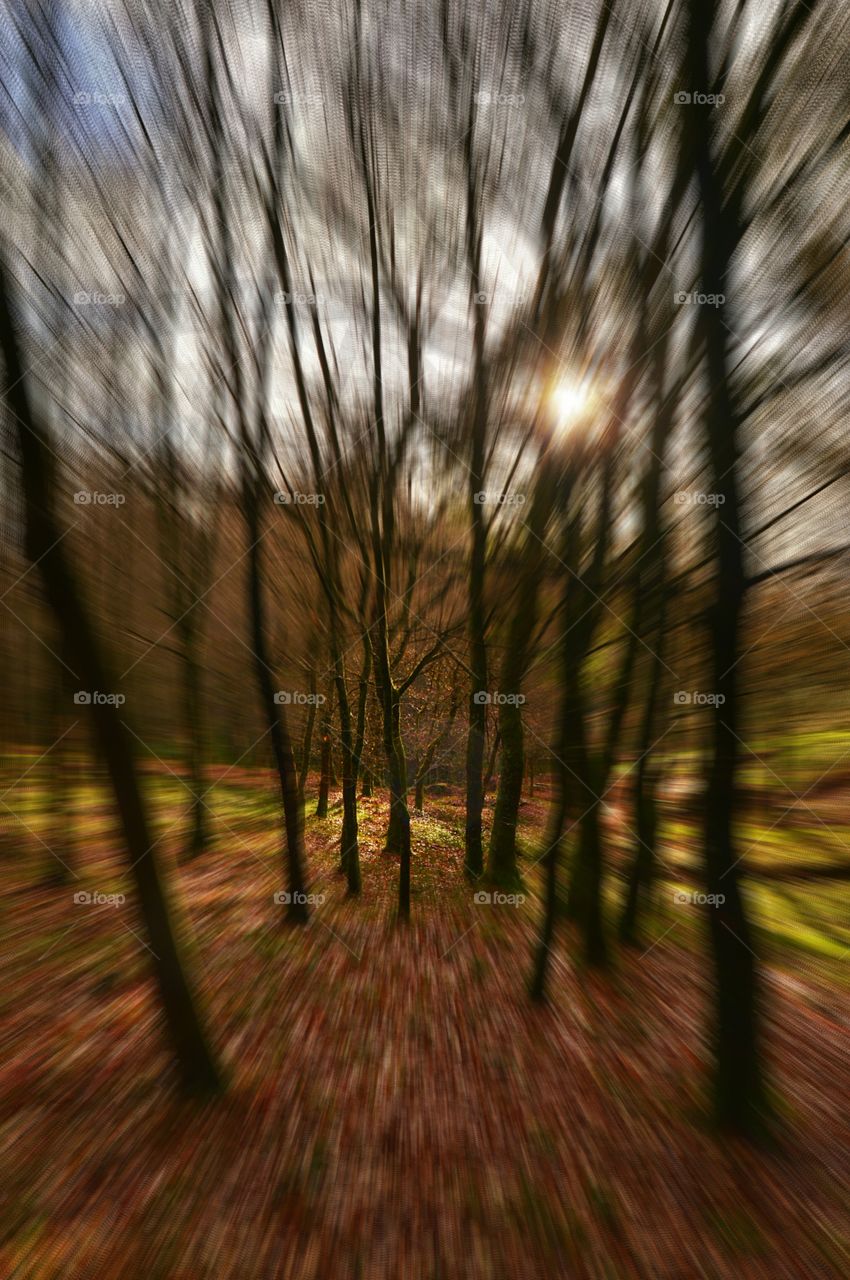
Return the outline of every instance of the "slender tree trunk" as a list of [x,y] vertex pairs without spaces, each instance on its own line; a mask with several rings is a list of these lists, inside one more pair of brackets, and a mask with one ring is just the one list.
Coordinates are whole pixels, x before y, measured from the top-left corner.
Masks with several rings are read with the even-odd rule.
[[391,678],[385,630],[382,626],[378,648],[377,687],[383,711],[384,749],[388,766],[390,798],[390,813],[384,852],[400,855],[398,915],[401,921],[409,920],[410,913],[411,865],[411,833],[410,816],[407,803],[407,766],[400,726],[400,699]]
[[[108,768],[123,829],[128,858],[147,935],[167,1033],[184,1088],[195,1095],[218,1090],[222,1082],[200,1018],[175,935],[167,892],[160,875],[152,836],[137,776],[132,738],[117,707],[107,702],[92,703],[91,712],[97,742]],[[8,400],[17,426],[25,506],[27,557],[39,566],[49,604],[61,630],[67,661],[85,690],[111,691],[116,688],[71,568],[53,508],[54,483],[50,445],[33,416],[12,318],[4,264],[0,261],[0,342],[5,358]]]
[[564,775],[561,779],[559,796],[554,810],[543,859],[544,884],[543,893],[543,912],[530,984],[530,995],[536,1001],[543,1002],[546,998],[546,993],[552,944],[558,903],[557,875],[562,851],[563,832],[568,808],[568,781]]
[[335,650],[335,681],[339,711],[343,777],[342,784],[343,815],[340,850],[341,870],[346,874],[349,894],[358,894],[361,889],[361,878],[359,858],[357,803],[357,750],[353,736],[352,721],[345,676],[344,660],[335,635],[333,643]]
[[499,726],[501,738],[500,774],[490,844],[487,869],[488,879],[503,887],[513,887],[519,880],[516,858],[516,832],[524,772],[524,738],[520,705],[510,703],[499,707]]
[[655,869],[655,856],[657,832],[657,770],[652,758],[652,739],[656,724],[663,663],[665,612],[663,598],[650,659],[640,730],[637,743],[638,761],[636,772],[634,813],[635,819],[636,849],[628,875],[626,891],[619,923],[619,938],[628,945],[638,945],[640,938],[640,920],[650,898]]
[[[71,864],[72,830],[71,800],[72,794],[69,783],[67,759],[67,733],[69,726],[66,715],[60,710],[64,699],[70,700],[62,670],[51,658],[46,672],[47,702],[43,723],[51,726],[52,746],[48,750],[47,761],[48,810],[51,820],[51,829],[49,838],[50,854],[45,875],[45,883],[53,888],[71,884],[73,877]],[[55,643],[61,652],[61,635]]]
[[197,656],[197,632],[190,611],[181,622],[183,669],[184,722],[186,726],[189,763],[190,784],[192,795],[190,819],[190,830],[184,855],[187,860],[191,860],[203,853],[207,845],[207,809],[204,798],[205,788],[202,754],[203,747],[202,704],[200,681],[200,668]]
[[329,709],[323,713],[321,727],[320,781],[315,816],[321,819],[327,818],[329,796],[331,764],[331,713]]
[[497,758],[501,743],[501,731],[497,724],[494,734],[488,759],[487,768],[483,788],[483,793],[485,797],[491,788],[495,772]]
[[587,740],[586,711],[578,674],[572,668],[568,680],[568,718],[571,741],[574,749],[576,783],[576,802],[583,811],[568,899],[568,914],[581,924],[585,958],[590,965],[604,966],[608,961],[603,921],[602,887],[603,875],[603,851],[600,825],[599,782]]
[[262,577],[259,508],[259,497],[256,483],[246,486],[245,511],[249,542],[248,597],[252,647],[261,702],[268,729],[281,792],[286,838],[284,865],[287,886],[286,917],[294,923],[306,923],[309,913],[306,899],[305,860],[303,833],[303,813],[299,795],[295,760],[285,712],[275,701],[275,691],[266,638]]
[[487,707],[484,699],[488,682],[484,593],[486,541],[483,507],[475,501],[484,467],[482,442],[474,447],[471,499],[472,543],[469,578],[469,637],[471,678],[470,683],[466,767],[465,872],[473,881],[482,875],[484,868],[482,825],[485,788],[482,781]]
[[315,668],[310,669],[310,689],[311,697],[302,745],[298,786],[300,802],[304,804],[307,780],[309,773],[314,728],[317,713],[316,692],[316,679]]
[[[717,556],[715,598],[711,614],[714,709],[711,755],[708,778],[704,853],[706,893],[722,895],[722,906],[709,908],[709,927],[716,984],[714,1040],[716,1058],[714,1087],[716,1115],[722,1125],[741,1132],[756,1132],[766,1120],[766,1107],[759,1048],[759,991],[751,931],[741,895],[733,829],[740,720],[739,699],[739,627],[744,588],[737,454],[738,412],[731,393],[727,347],[729,331],[724,302],[716,306],[699,308],[698,322],[705,343],[709,396],[706,414],[706,432],[715,502],[715,533]],[[738,198],[725,198],[712,150],[713,134],[710,107],[697,104],[687,112],[686,141],[692,149],[702,208],[702,288],[721,297],[739,237]],[[715,0],[690,0],[686,61],[693,83],[710,87],[709,41],[716,10]]]
[[488,878],[498,885],[509,886],[519,880],[516,858],[516,832],[525,766],[522,715],[522,684],[528,659],[528,649],[537,618],[545,529],[552,510],[556,476],[552,458],[544,457],[538,460],[539,473],[527,528],[527,541],[520,572],[519,586],[500,678],[499,728],[502,742],[500,775],[491,835],[487,870]]

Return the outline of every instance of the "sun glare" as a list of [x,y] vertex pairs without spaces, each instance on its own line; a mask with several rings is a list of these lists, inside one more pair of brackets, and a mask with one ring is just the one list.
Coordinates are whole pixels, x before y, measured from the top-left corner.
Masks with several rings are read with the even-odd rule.
[[559,427],[569,429],[587,411],[590,401],[590,392],[586,384],[563,378],[555,384],[550,394],[550,400],[554,417]]

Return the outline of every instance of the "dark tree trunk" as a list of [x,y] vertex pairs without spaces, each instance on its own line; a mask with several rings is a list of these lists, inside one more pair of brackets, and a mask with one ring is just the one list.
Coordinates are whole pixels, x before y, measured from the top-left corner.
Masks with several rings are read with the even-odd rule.
[[487,768],[483,787],[483,791],[485,798],[491,787],[495,772],[499,749],[501,745],[501,731],[497,725],[494,735],[488,759]]
[[327,818],[330,784],[331,762],[331,732],[330,711],[323,713],[321,729],[320,780],[315,817],[322,819]]
[[546,848],[542,860],[544,876],[543,897],[543,912],[529,989],[532,998],[536,1001],[543,1002],[546,996],[551,951],[558,905],[557,875],[561,856],[564,827],[568,808],[568,779],[563,775],[560,779],[560,790],[547,838]]
[[340,866],[347,879],[348,893],[354,895],[361,891],[361,877],[359,855],[357,803],[357,769],[358,753],[352,730],[352,721],[345,676],[344,660],[335,635],[335,681],[340,722],[343,779],[342,786],[343,815],[340,848]]
[[302,744],[298,786],[300,802],[304,804],[312,750],[312,742],[317,712],[316,692],[317,694],[315,668],[310,669],[310,687],[311,699]]
[[473,448],[473,463],[471,484],[472,540],[469,586],[469,629],[471,684],[469,699],[469,723],[467,739],[466,765],[465,872],[473,880],[481,877],[484,867],[482,821],[484,801],[483,768],[487,707],[484,699],[487,689],[487,662],[484,593],[486,542],[483,507],[475,502],[474,496],[480,489],[480,477],[483,472],[483,440]]
[[544,456],[538,460],[538,474],[528,526],[525,551],[520,569],[519,586],[500,678],[499,728],[502,742],[500,775],[489,849],[487,875],[496,885],[509,886],[519,880],[516,857],[516,832],[525,766],[522,714],[522,684],[528,659],[529,645],[537,618],[545,533],[552,507],[556,477],[553,458]]
[[[173,926],[167,892],[162,882],[136,770],[132,737],[115,705],[99,702],[92,704],[91,713],[97,743],[108,768],[121,821],[130,867],[147,935],[168,1035],[184,1089],[194,1094],[212,1093],[221,1087],[221,1077],[207,1039],[184,968]],[[39,566],[48,602],[61,631],[68,663],[86,690],[113,691],[116,687],[72,571],[52,505],[54,486],[49,442],[33,417],[11,313],[4,265],[0,262],[0,343],[5,357],[8,399],[15,419],[21,459],[26,521],[26,545],[29,559]]]
[[[67,738],[69,727],[66,715],[60,710],[64,699],[71,700],[61,669],[51,659],[47,682],[48,697],[43,724],[51,724],[53,745],[47,755],[47,773],[51,827],[49,842],[50,857],[45,871],[45,884],[51,887],[58,887],[70,884],[74,877],[71,851],[73,842],[72,795],[67,758]],[[62,642],[61,636],[54,642],[61,652]]]
[[[715,504],[717,568],[714,602],[710,617],[715,704],[707,793],[704,857],[706,893],[723,895],[723,905],[709,909],[709,928],[716,983],[714,1032],[715,1062],[714,1096],[718,1122],[736,1131],[750,1133],[761,1128],[767,1115],[759,1048],[759,992],[751,932],[741,895],[733,829],[740,720],[739,701],[739,626],[744,587],[737,459],[738,412],[730,387],[726,306],[699,307],[698,322],[705,345],[709,393],[705,424]],[[740,234],[738,192],[724,193],[713,154],[713,132],[710,106],[696,105],[686,113],[686,145],[690,143],[702,206],[702,289],[722,296]],[[710,86],[709,41],[716,8],[714,0],[690,0],[686,63],[694,84]]]
[[192,796],[190,818],[190,827],[184,854],[188,861],[201,855],[206,848],[208,839],[202,752],[203,748],[202,707],[200,680],[200,668],[197,656],[197,633],[190,611],[181,621],[183,660],[183,681],[184,721],[186,725],[190,784]]
[[261,534],[257,485],[248,485],[244,500],[249,543],[248,602],[255,670],[263,712],[268,729],[281,792],[286,840],[284,867],[287,887],[286,918],[295,923],[305,923],[309,915],[306,889],[302,807],[299,795],[295,760],[284,707],[275,702],[275,689],[266,641],[261,560]]
[[662,673],[666,613],[663,600],[664,585],[660,582],[658,587],[662,600],[647,677],[647,685],[637,745],[638,761],[636,772],[634,805],[636,848],[628,874],[626,891],[619,923],[619,938],[628,945],[638,945],[640,938],[640,921],[650,898],[655,870],[657,827],[657,795],[658,773],[652,758],[652,739],[655,731]]
[[602,911],[603,853],[600,824],[599,781],[587,740],[586,715],[583,695],[576,672],[571,668],[567,683],[569,731],[575,764],[576,802],[582,815],[568,898],[568,915],[581,924],[585,958],[589,964],[603,966],[608,961]]
[[488,879],[503,887],[514,886],[519,880],[516,858],[516,831],[524,772],[524,738],[520,705],[504,703],[499,709],[499,725],[501,741],[500,774],[490,842],[487,870]]

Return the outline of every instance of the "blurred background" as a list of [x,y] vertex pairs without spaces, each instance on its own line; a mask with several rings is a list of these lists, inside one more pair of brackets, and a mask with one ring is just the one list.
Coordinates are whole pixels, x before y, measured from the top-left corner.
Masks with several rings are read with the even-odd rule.
[[[506,1275],[529,1259],[567,1276],[843,1275],[838,1051],[850,945],[847,439],[848,15],[839,4],[701,0],[333,3],[31,0],[0,12],[2,458],[0,859],[8,953],[3,1006],[12,1048],[0,1084],[8,1139],[18,1144],[4,1257],[14,1277],[182,1276]],[[110,1194],[131,1205],[122,1246],[103,1235]],[[450,1171],[476,1151],[467,1186]],[[661,1111],[674,1130],[659,1149]]]

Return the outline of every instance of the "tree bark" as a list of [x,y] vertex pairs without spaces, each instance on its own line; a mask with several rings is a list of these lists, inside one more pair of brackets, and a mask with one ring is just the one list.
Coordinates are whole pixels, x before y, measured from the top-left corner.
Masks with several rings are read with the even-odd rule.
[[[751,931],[741,894],[733,830],[740,719],[738,644],[744,582],[738,478],[738,409],[730,387],[726,306],[699,307],[697,320],[705,346],[709,392],[705,423],[715,505],[716,584],[710,622],[715,702],[707,793],[704,852],[706,893],[723,895],[723,905],[709,910],[709,932],[715,976],[714,1043],[715,1053],[714,1101],[719,1124],[747,1134],[761,1129],[767,1116],[759,1044],[759,989]],[[738,216],[739,196],[724,192],[714,159],[711,108],[697,103],[686,112],[686,145],[690,145],[702,206],[702,289],[722,296],[741,232]],[[689,0],[686,63],[693,84],[710,88],[709,42],[716,11],[716,0]]]
[[330,783],[331,751],[331,713],[329,709],[322,715],[321,732],[320,777],[315,817],[322,819],[327,818]]
[[[184,1089],[193,1094],[213,1093],[222,1086],[222,1078],[209,1045],[175,935],[167,892],[161,879],[150,828],[136,771],[132,737],[115,704],[93,701],[91,711],[96,739],[107,765],[121,821],[129,864],[148,938],[167,1034]],[[69,562],[51,499],[55,489],[49,440],[33,416],[11,312],[5,266],[0,261],[0,342],[5,358],[8,398],[17,427],[25,505],[27,556],[39,567],[49,605],[60,627],[68,663],[87,691],[114,691],[115,684]]]

